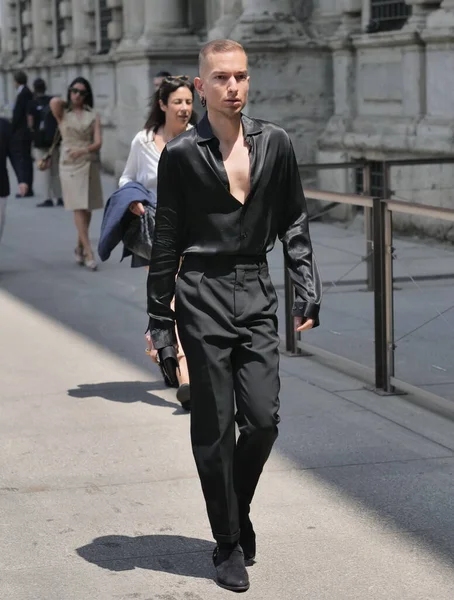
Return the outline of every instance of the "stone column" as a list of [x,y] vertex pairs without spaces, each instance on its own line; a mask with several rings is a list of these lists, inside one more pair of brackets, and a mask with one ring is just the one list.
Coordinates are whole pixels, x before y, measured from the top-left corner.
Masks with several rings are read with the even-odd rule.
[[158,48],[173,47],[180,47],[187,44],[190,33],[188,27],[188,21],[187,2],[184,0],[146,0],[145,7],[145,27],[143,37],[139,40],[139,44],[145,47]]
[[60,1],[58,9],[59,11],[59,15],[64,21],[64,28],[61,34],[61,43],[64,50],[64,54],[68,52],[68,48],[71,48],[73,43],[73,36],[72,13],[73,9],[71,0],[65,0],[61,2]]
[[427,20],[427,24],[428,28],[441,28],[445,30],[454,28],[454,0],[443,0],[440,6],[440,9],[435,11],[430,14]]
[[145,16],[145,0],[123,0],[123,9],[122,13],[123,25],[123,35],[120,43],[117,49],[118,52],[127,51],[132,51],[137,49],[138,40],[140,39],[144,32]]
[[187,3],[183,0],[147,0],[145,6],[145,28],[147,33],[157,33],[164,34],[166,30],[179,30],[184,32],[187,27]]
[[[357,115],[357,89],[355,76],[357,68],[357,53],[352,40],[352,36],[361,32],[362,0],[343,0],[340,4],[342,11],[340,24],[334,34],[330,39],[330,47],[332,51],[334,111],[318,140],[317,162],[340,162],[347,161],[351,158],[343,146],[343,139],[345,134],[352,131],[354,120]],[[329,172],[323,170],[316,173],[317,186],[323,189],[332,189],[347,192],[352,192],[351,172],[347,170],[340,170]],[[354,213],[354,207],[346,205],[341,205],[334,210],[335,217],[341,220],[351,219]],[[321,210],[321,206],[317,204],[316,209]]]
[[24,52],[23,63],[28,66],[32,54],[33,46],[33,31],[32,27],[33,25],[30,1],[28,1],[23,4],[19,4],[19,18],[21,22],[22,26],[22,47]]
[[242,0],[223,0],[220,4],[218,9],[215,15],[212,15],[213,19],[212,23],[207,34],[208,41],[209,40],[229,38],[238,20],[241,16],[243,11]]
[[334,36],[341,22],[342,14],[345,14],[344,8],[351,0],[323,0],[316,2],[311,2],[303,1],[298,3],[295,7],[295,16],[304,23],[311,22],[308,31],[312,33],[312,37],[316,37],[321,40],[328,40]]
[[356,88],[355,84],[356,56],[356,50],[352,44],[351,37],[353,34],[361,32],[361,20],[362,0],[344,0],[341,22],[339,27],[331,41],[331,48],[333,52],[333,72],[334,80],[335,118],[340,119],[350,119],[354,117],[356,112]]
[[428,16],[433,12],[435,7],[439,4],[439,0],[405,0],[406,4],[412,7],[412,14],[405,25],[404,30],[415,30],[419,31],[425,28]]
[[91,50],[94,39],[94,24],[93,19],[95,7],[94,6],[94,0],[71,0],[72,10],[72,36],[71,45],[65,53],[65,58],[69,60],[79,61],[87,58],[91,55]]
[[291,0],[243,0],[243,4],[244,10],[238,23],[233,30],[231,34],[232,38],[241,42],[247,43],[263,43],[264,41],[277,42],[287,42],[291,40],[297,39],[308,42],[308,37],[301,24],[295,17],[293,13]]
[[48,40],[45,38],[48,33],[48,28],[46,22],[43,17],[44,15],[44,11],[48,8],[49,2],[48,0],[31,0],[31,11],[33,27],[33,47],[29,58],[34,60],[37,59],[39,60],[43,58],[43,54],[47,54],[48,48]]
[[12,13],[12,8],[10,4],[4,1],[0,3],[0,14],[2,22],[1,38],[1,42],[0,46],[1,50],[0,55],[0,60],[4,57],[9,56],[13,51],[15,45],[14,40],[14,34],[12,30],[12,24],[14,17]]
[[[123,28],[123,10],[124,4],[122,0],[107,0],[107,5],[111,10],[111,20],[108,25],[108,36],[111,43],[111,50],[115,50],[118,49],[121,38],[122,40]],[[134,6],[135,8],[135,1]]]
[[426,55],[426,83],[427,115],[425,121],[421,126],[422,133],[430,143],[432,147],[441,152],[452,153],[453,139],[454,105],[452,101],[452,94],[446,92],[454,88],[454,72],[452,68],[452,58],[454,54],[454,0],[444,0],[439,8],[428,15],[426,28],[422,31],[421,36],[425,43]]

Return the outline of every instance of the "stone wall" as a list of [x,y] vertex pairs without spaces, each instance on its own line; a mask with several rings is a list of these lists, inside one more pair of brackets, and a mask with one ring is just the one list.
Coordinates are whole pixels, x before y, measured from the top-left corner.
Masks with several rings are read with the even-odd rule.
[[[13,103],[12,71],[20,67],[27,71],[30,81],[41,75],[48,83],[49,91],[54,94],[64,93],[73,77],[83,75],[93,83],[96,110],[100,113],[103,127],[102,161],[107,170],[119,173],[127,157],[131,139],[143,125],[149,99],[153,91],[152,77],[160,69],[196,76],[197,72],[197,56],[201,45],[208,39],[230,37],[243,43],[250,56],[251,84],[250,100],[246,111],[251,115],[274,121],[288,128],[293,140],[298,158],[301,162],[315,160],[317,141],[333,111],[332,62],[328,39],[340,23],[340,13],[334,0],[306,1],[271,0],[201,0],[187,11],[187,3],[180,0],[107,0],[115,14],[115,22],[109,25],[110,51],[106,54],[97,53],[96,46],[99,34],[96,18],[96,0],[67,0],[61,2],[60,12],[65,15],[65,29],[62,34],[63,50],[61,56],[55,57],[56,48],[49,36],[52,0],[29,0],[29,9],[46,18],[42,24],[30,26],[27,35],[34,43],[21,61],[18,52],[18,29],[8,29],[2,41],[0,88],[0,106]],[[11,0],[0,0],[8,21],[16,24],[19,13]]]
[[[5,25],[2,30],[0,69],[0,109],[7,113],[13,101],[12,71],[19,67],[27,71],[31,80],[39,75],[49,82],[50,92],[57,94],[64,92],[73,77],[81,73],[93,83],[96,107],[101,115],[104,137],[102,156],[105,168],[118,173],[124,164],[133,135],[143,126],[149,98],[153,91],[152,77],[160,69],[195,76],[198,50],[206,40],[227,36],[243,43],[250,57],[251,91],[246,113],[279,123],[289,130],[300,163],[343,161],[363,157],[378,161],[390,156],[405,157],[454,155],[454,103],[451,92],[454,88],[454,0],[406,0],[412,7],[412,15],[401,30],[365,33],[370,14],[370,0],[210,0],[191,3],[179,0],[107,0],[112,14],[108,29],[110,49],[105,55],[99,52],[99,0],[61,0],[58,4],[63,26],[58,47],[53,32],[52,0],[27,0],[22,18],[24,55],[21,60],[17,5],[13,0],[0,0]],[[445,165],[438,171],[432,167],[406,168],[394,173],[391,185],[398,195],[412,201],[452,207],[454,194],[454,168]],[[319,172],[318,184],[322,189],[354,192],[353,171]],[[335,212],[338,218],[351,218],[352,210],[341,208]],[[414,226],[410,217],[400,217],[399,226]],[[448,238],[451,229],[436,226],[437,233]],[[425,230],[432,233],[435,228],[424,225]]]
[[[407,0],[412,6],[412,15],[401,30],[380,32],[369,34],[364,33],[367,21],[364,17],[367,2],[360,0],[345,0],[341,24],[331,40],[334,69],[334,109],[333,114],[319,140],[318,161],[349,160],[362,157],[374,160],[397,157],[401,158],[454,156],[454,104],[451,93],[454,88],[454,0],[435,1]],[[410,201],[454,208],[454,165],[406,167],[392,172],[390,185],[396,196]],[[395,216],[396,226],[402,229],[414,230],[416,224],[425,231],[443,238],[452,237],[450,223],[436,223],[403,215]],[[331,174],[320,172],[319,187],[340,191],[354,192],[352,177],[346,177],[338,171]],[[340,211],[346,218],[350,211]]]

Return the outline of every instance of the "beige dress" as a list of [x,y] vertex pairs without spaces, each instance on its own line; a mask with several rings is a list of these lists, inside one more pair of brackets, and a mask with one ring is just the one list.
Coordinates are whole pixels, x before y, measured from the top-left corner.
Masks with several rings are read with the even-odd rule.
[[75,112],[66,110],[60,123],[60,129],[62,140],[59,166],[62,191],[65,208],[72,211],[81,209],[94,210],[103,208],[103,198],[100,173],[100,159],[98,151],[73,160],[68,154],[72,149],[84,148],[93,143],[95,126],[96,114],[92,109],[82,111],[81,117]]

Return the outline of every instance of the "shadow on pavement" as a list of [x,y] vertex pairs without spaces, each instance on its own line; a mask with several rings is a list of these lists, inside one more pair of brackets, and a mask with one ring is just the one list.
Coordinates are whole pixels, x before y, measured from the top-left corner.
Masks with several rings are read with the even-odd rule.
[[174,414],[188,414],[181,406],[178,401],[171,402],[152,393],[151,390],[163,390],[167,389],[164,383],[160,382],[127,381],[125,382],[111,382],[92,384],[80,384],[77,388],[68,390],[68,395],[75,398],[88,398],[99,397],[110,401],[126,403],[142,402],[153,406],[166,407],[177,409]]
[[109,535],[93,539],[91,543],[76,549],[77,554],[88,562],[111,571],[126,571],[138,568],[196,578],[213,579],[214,573],[207,558],[211,555],[215,543],[200,539],[174,535],[152,535],[133,537],[118,535]]

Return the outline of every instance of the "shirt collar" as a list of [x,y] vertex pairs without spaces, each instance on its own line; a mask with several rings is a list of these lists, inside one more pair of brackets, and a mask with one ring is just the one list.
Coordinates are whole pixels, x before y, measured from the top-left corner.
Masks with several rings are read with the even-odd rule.
[[24,89],[25,85],[21,85],[17,88],[16,92],[16,96],[17,95]]
[[[200,143],[206,142],[216,137],[212,129],[206,113],[199,123],[196,125],[197,133],[197,142]],[[244,138],[261,133],[262,129],[257,121],[241,113],[241,121],[243,129]]]

